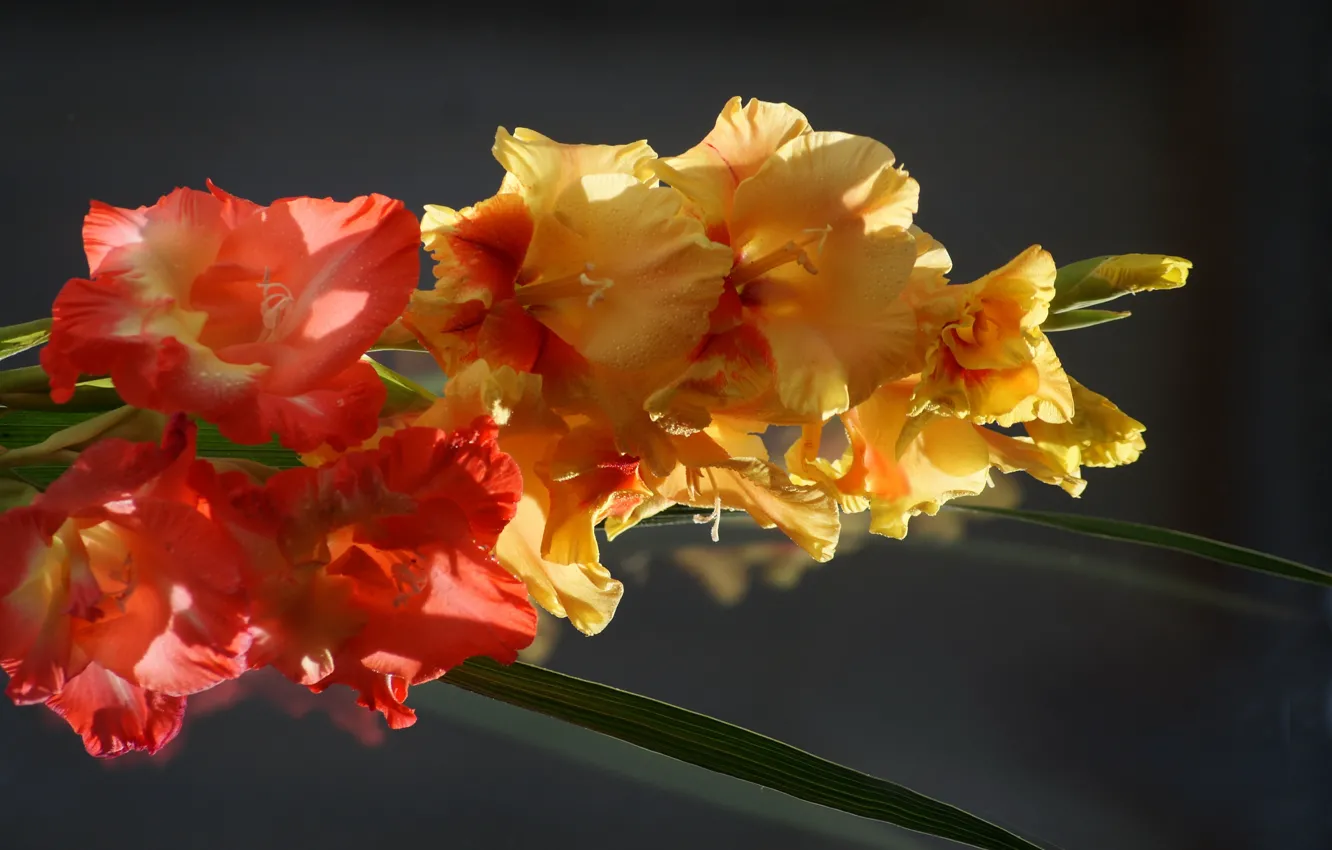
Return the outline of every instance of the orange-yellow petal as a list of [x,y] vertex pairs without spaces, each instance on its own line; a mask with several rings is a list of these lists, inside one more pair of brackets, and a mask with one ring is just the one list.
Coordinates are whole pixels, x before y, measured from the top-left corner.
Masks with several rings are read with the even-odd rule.
[[1064,423],[1033,421],[1026,423],[1027,432],[1041,449],[1059,458],[1061,467],[1076,476],[1080,466],[1099,467],[1112,467],[1133,463],[1145,448],[1144,425],[1123,412],[1108,399],[1088,389],[1070,377],[1074,409],[1073,419]]
[[[607,173],[631,175],[642,172],[641,165],[655,157],[655,151],[644,141],[616,145],[562,144],[528,128],[517,128],[511,135],[502,127],[497,129],[492,153],[507,173],[500,192],[520,194],[538,215],[548,213],[561,194],[584,175]],[[644,173],[644,181],[655,183],[656,178]]]
[[759,457],[733,457],[708,433],[700,432],[677,439],[681,460],[680,466],[664,479],[648,482],[661,496],[676,503],[730,510],[744,510],[763,528],[779,528],[819,563],[831,559],[835,551],[840,529],[835,501],[819,486],[796,483],[778,466]]
[[584,634],[597,634],[610,622],[624,589],[599,562],[593,538],[590,558],[568,564],[543,556],[543,543],[551,510],[551,495],[539,470],[546,468],[567,427],[563,420],[551,413],[543,400],[542,377],[503,367],[493,369],[483,361],[476,361],[445,384],[444,396],[417,420],[417,424],[449,430],[479,415],[488,415],[500,425],[499,446],[517,462],[523,474],[523,494],[514,517],[496,542],[495,557],[506,570],[523,581],[531,597],[551,614],[566,618]]
[[1055,269],[1051,255],[1034,245],[1005,266],[950,294],[957,313],[944,322],[937,338],[925,353],[924,370],[912,404],[913,414],[934,411],[983,423],[995,422],[1003,426],[1035,419],[1052,422],[1066,421],[1073,411],[1071,389],[1053,347],[1038,327],[1046,317],[1054,283]]
[[680,196],[665,187],[649,187],[625,174],[593,174],[582,177],[554,199],[551,215],[539,218],[523,271],[534,278],[517,289],[514,297],[536,318],[590,362],[625,370],[645,369],[666,359],[683,357],[702,338],[731,262],[729,250],[707,239],[699,222],[682,214]]
[[710,228],[725,228],[737,186],[756,172],[784,143],[811,130],[803,113],[784,103],[771,103],[752,99],[742,106],[738,96],[728,101],[718,117],[715,126],[701,142],[680,156],[658,159],[647,164],[652,172],[688,198],[691,206]]

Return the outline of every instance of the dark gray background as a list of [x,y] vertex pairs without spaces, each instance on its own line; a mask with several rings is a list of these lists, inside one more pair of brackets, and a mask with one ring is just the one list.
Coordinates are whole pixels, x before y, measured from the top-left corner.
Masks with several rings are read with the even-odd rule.
[[[923,185],[919,223],[948,245],[960,281],[979,275],[1037,241],[1063,262],[1120,250],[1180,253],[1197,264],[1186,290],[1135,299],[1133,320],[1056,339],[1067,369],[1147,423],[1149,450],[1135,467],[1096,475],[1080,504],[1029,486],[1027,503],[1176,526],[1332,566],[1320,493],[1326,480],[1329,353],[1327,259],[1332,33],[1316,2],[878,4],[872,12],[839,2],[580,7],[529,12],[518,6],[382,5],[373,10],[254,11],[159,19],[136,13],[5,12],[0,22],[0,189],[7,322],[42,315],[64,279],[84,273],[79,227],[90,198],[130,207],[206,178],[259,203],[294,194],[345,197],[375,191],[422,204],[465,205],[493,192],[502,172],[488,154],[495,127],[529,126],[562,141],[649,141],[664,154],[693,145],[731,94],[791,102],[818,128],[863,133],[887,142]],[[633,579],[616,623],[595,641],[565,634],[549,664],[709,712],[974,809],[1073,850],[1135,848],[1320,850],[1332,845],[1332,749],[1328,735],[1331,653],[1323,593],[1198,562],[988,524],[961,549],[884,543],[820,569],[790,593],[758,589],[738,608],[722,609],[667,562],[670,545],[700,536],[682,528],[609,549],[608,565],[646,545],[654,556],[647,580]],[[317,714],[297,720],[258,700],[197,720],[171,760],[106,770],[38,710],[0,705],[0,826],[7,847],[358,847],[375,842],[506,848],[518,845],[753,848],[860,847],[855,837],[816,834],[736,810],[742,789],[692,799],[515,741],[522,734],[553,736],[577,749],[585,740],[554,726],[478,732],[475,703],[452,703],[427,687],[419,726],[367,748]]]

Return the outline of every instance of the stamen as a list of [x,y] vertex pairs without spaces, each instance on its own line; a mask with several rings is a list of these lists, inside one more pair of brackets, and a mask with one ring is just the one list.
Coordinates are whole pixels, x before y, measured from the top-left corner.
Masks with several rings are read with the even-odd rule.
[[736,286],[741,286],[779,267],[794,262],[811,274],[819,274],[818,267],[804,248],[812,243],[817,243],[813,250],[816,256],[821,255],[828,237],[832,230],[832,224],[817,228],[808,228],[802,231],[803,235],[794,240],[789,241],[779,248],[764,256],[751,261],[746,261],[732,271],[729,277],[730,282]]
[[[604,299],[606,291],[614,285],[613,279],[592,279],[585,273],[580,276],[580,281],[584,286],[593,287],[593,292],[590,293],[587,299],[587,305],[589,308],[598,302]],[[592,264],[588,264],[589,270]]]
[[280,282],[269,281],[270,269],[265,266],[263,280],[256,285],[261,289],[260,313],[263,325],[266,330],[266,337],[272,335],[285,316],[288,309],[296,301],[289,287]]
[[[514,296],[518,303],[525,308],[539,307],[561,299],[586,296],[589,307],[604,299],[606,291],[614,285],[614,281],[607,278],[594,278],[590,276],[594,269],[593,263],[586,263],[581,272],[547,280],[541,280],[517,287]],[[590,287],[592,292],[588,293]]]
[[711,523],[710,535],[713,543],[719,542],[719,536],[720,522],[722,514],[722,503],[720,495],[714,496],[714,507],[712,512],[707,515],[695,515],[692,521],[696,524],[704,524]]

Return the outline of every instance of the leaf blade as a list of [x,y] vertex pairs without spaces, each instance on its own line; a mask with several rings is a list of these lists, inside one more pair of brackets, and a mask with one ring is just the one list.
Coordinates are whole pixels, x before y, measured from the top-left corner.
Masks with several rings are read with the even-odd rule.
[[1033,850],[1046,847],[957,808],[895,784],[834,763],[741,727],[643,696],[522,663],[505,667],[487,659],[474,659],[448,672],[443,681],[465,690],[566,721],[670,757],[763,786],[820,805],[988,850]]
[[52,321],[49,317],[29,322],[8,326],[0,327],[0,361],[43,344],[49,340]]
[[1056,332],[1080,329],[1095,326],[1129,317],[1131,313],[1127,311],[1118,311],[1083,309],[1051,314],[1041,326],[1041,330],[1048,332]]
[[1209,560],[1295,580],[1332,587],[1332,573],[1288,559],[1186,532],[1125,521],[1053,512],[1021,510],[961,503],[950,505],[949,509],[966,511],[1031,523],[1070,532],[1186,553]]

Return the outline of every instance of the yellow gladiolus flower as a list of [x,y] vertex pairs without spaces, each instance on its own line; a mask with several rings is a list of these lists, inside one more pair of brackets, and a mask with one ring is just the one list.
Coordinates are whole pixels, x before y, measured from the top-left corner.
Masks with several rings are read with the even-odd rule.
[[710,134],[684,155],[649,162],[645,166],[682,193],[713,239],[725,241],[735,256],[720,303],[713,315],[710,331],[686,372],[647,401],[654,416],[691,428],[701,428],[717,413],[774,423],[796,424],[824,419],[858,404],[882,382],[908,375],[916,348],[917,323],[912,307],[903,296],[922,251],[912,226],[919,190],[888,148],[873,139],[841,133],[811,131],[803,115],[787,105],[731,99]]
[[1073,413],[1072,391],[1052,345],[1039,327],[1046,317],[1054,291],[1055,267],[1049,253],[1034,245],[1009,263],[971,284],[947,288],[945,295],[953,300],[955,312],[926,353],[923,375],[912,404],[913,415],[931,411],[984,423],[995,422],[1003,426],[1038,419],[1050,422],[1065,422]]
[[645,369],[687,354],[703,337],[731,261],[728,250],[708,240],[699,221],[682,213],[682,200],[676,192],[635,179],[631,172],[653,151],[643,142],[620,146],[561,145],[527,129],[511,135],[500,128],[493,152],[507,171],[500,194],[462,211],[429,206],[422,225],[423,241],[435,260],[436,289],[415,294],[403,321],[451,374],[476,358],[544,375],[550,384],[568,364],[544,345],[553,336],[579,361],[625,371]]
[[1144,425],[1126,414],[1106,398],[1088,389],[1070,377],[1074,407],[1073,419],[1065,423],[1027,422],[1025,428],[1037,446],[1057,458],[1062,468],[1073,475],[1080,475],[1080,466],[1097,467],[1114,467],[1134,462],[1145,448]]
[[1010,437],[962,419],[931,413],[915,416],[911,412],[920,377],[914,376],[879,387],[872,396],[840,417],[850,443],[841,458],[832,462],[818,457],[822,428],[809,425],[788,453],[786,461],[796,480],[817,482],[836,495],[841,508],[847,512],[871,511],[871,532],[901,539],[906,535],[909,518],[920,514],[935,515],[943,504],[956,497],[977,495],[991,485],[991,468],[1006,472],[1023,471],[1046,483],[1056,484],[1076,497],[1086,484],[1057,466],[1045,452],[1028,440]]

